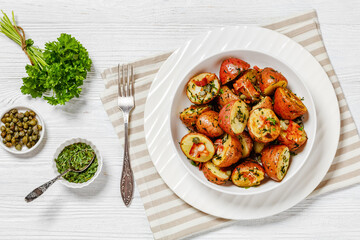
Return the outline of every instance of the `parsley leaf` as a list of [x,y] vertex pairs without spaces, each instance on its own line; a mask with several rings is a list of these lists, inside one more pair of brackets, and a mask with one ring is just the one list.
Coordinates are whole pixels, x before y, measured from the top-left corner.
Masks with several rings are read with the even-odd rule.
[[[45,49],[43,53],[43,58],[46,63],[41,69],[39,65],[26,65],[26,71],[28,76],[23,78],[23,85],[21,89],[22,94],[30,94],[33,98],[42,97],[52,105],[64,104],[74,97],[78,97],[82,90],[81,87],[86,76],[91,67],[92,62],[86,49],[75,38],[68,34],[63,33],[56,41],[50,42],[45,44]],[[52,96],[46,96],[42,95],[47,91],[51,91]]]
[[92,62],[86,49],[75,38],[68,34],[62,33],[56,41],[45,43],[45,50],[35,47],[33,39],[24,39],[24,35],[20,35],[19,28],[23,32],[22,28],[18,27],[16,23],[14,13],[12,13],[12,20],[3,12],[3,16],[0,20],[0,33],[2,33],[20,45],[32,64],[25,67],[28,76],[23,78],[23,85],[21,88],[21,92],[32,96],[33,98],[42,97],[53,105],[64,104],[74,97],[78,97],[82,90],[81,87],[91,67]]

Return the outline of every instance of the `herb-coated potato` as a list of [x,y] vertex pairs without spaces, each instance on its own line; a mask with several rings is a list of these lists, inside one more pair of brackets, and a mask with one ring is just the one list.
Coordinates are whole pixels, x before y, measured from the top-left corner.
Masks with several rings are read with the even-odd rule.
[[243,132],[246,126],[249,116],[249,110],[247,104],[245,103],[241,100],[237,100],[231,102],[227,104],[220,110],[219,117],[219,124],[222,129],[227,133],[233,135],[238,135]]
[[253,141],[249,135],[245,130],[244,132],[237,136],[242,146],[242,158],[246,158],[246,157],[250,156],[250,154],[253,148]]
[[242,77],[248,80],[255,86],[258,84],[258,80],[260,76],[259,73],[259,71],[254,69],[250,69],[246,70],[243,74]]
[[221,84],[223,85],[227,83],[236,79],[243,71],[247,70],[250,66],[248,63],[240,59],[231,57],[223,61],[220,68],[220,73],[219,73]]
[[263,167],[259,164],[255,162],[250,159],[251,160],[246,160],[245,162],[241,163],[237,166],[235,168],[232,173],[231,178],[232,182],[236,185],[240,187],[250,187],[259,185],[264,178],[265,174]]
[[261,108],[267,108],[273,110],[272,99],[268,96],[266,96],[262,98],[259,103],[258,103],[254,106],[252,107],[252,111],[253,110]]
[[258,101],[260,97],[260,92],[255,89],[254,85],[253,81],[255,77],[255,81],[256,83],[256,74],[254,77],[253,71],[256,71],[252,69],[252,71],[246,71],[233,85],[235,93],[244,95],[248,101],[253,102]]
[[277,87],[287,87],[287,83],[288,83],[287,79],[279,72],[276,71],[272,68],[265,68],[260,72],[259,85],[260,89],[264,95],[272,95]]
[[186,88],[186,92],[187,96],[192,103],[197,104],[205,104],[213,100],[218,94],[220,90],[220,82],[216,75],[211,73],[202,73],[200,74],[195,76],[188,81]]
[[[286,145],[289,149],[290,151],[294,151],[301,147],[307,140],[307,135],[303,127],[302,127],[298,124],[290,120],[288,125],[285,125],[284,129],[282,126],[282,128],[278,139],[280,143]],[[284,124],[281,125],[283,126]]]
[[290,152],[288,147],[284,145],[272,145],[264,148],[262,152],[261,161],[267,175],[272,179],[276,181],[282,181],[286,174],[289,166],[290,160]]
[[219,120],[219,115],[217,112],[213,111],[206,111],[201,114],[198,118],[196,122],[196,128],[198,132],[206,135],[211,138],[216,137],[223,135],[224,131],[220,128],[218,118]]
[[211,109],[211,107],[207,105],[191,105],[191,106],[185,109],[180,114],[180,118],[183,123],[188,127],[190,128],[196,126],[196,122],[198,118],[203,112],[210,111]]
[[217,99],[217,101],[221,108],[227,104],[228,103],[235,100],[239,100],[240,99],[239,96],[234,93],[228,86],[224,85],[220,87],[220,93]]
[[298,97],[288,89],[286,88],[279,88],[275,91],[274,100],[274,109],[275,113],[279,115],[282,119],[292,120],[306,113],[307,112],[307,108],[306,107]]
[[220,185],[224,184],[229,180],[231,173],[231,171],[229,170],[225,170],[216,166],[210,161],[208,161],[203,165],[202,170],[204,174],[204,175],[207,179],[209,181],[216,184]]
[[226,133],[222,139],[217,139],[215,142],[216,149],[216,153],[213,158],[212,161],[216,166],[221,167],[227,167],[237,162],[242,156],[242,146],[240,142],[237,138],[232,136]]
[[206,162],[212,159],[213,156],[215,152],[215,149],[212,141],[206,136],[200,133],[190,133],[186,135],[181,139],[180,146],[183,152],[186,156],[188,158],[191,160],[198,162]]
[[265,143],[270,142],[274,140],[279,136],[280,132],[280,122],[276,115],[271,109],[260,108],[252,111],[251,111],[249,119],[247,126],[249,131],[250,136],[256,141]]

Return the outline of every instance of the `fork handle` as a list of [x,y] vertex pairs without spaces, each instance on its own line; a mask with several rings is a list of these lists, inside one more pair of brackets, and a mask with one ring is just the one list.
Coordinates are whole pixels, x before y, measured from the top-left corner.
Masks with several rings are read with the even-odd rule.
[[128,113],[124,113],[124,125],[125,129],[124,134],[125,135],[124,152],[123,165],[121,179],[120,186],[121,194],[124,204],[128,207],[129,207],[133,197],[134,185],[133,172],[131,168],[128,139],[128,127],[129,115]]

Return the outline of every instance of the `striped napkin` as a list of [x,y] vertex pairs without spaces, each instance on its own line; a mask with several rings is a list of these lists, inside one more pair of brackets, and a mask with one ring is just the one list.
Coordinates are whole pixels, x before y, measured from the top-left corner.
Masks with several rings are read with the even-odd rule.
[[[187,204],[170,190],[157,172],[149,156],[146,146],[144,131],[144,107],[151,84],[158,70],[171,53],[161,55],[134,62],[135,78],[136,106],[131,116],[130,131],[130,147],[131,161],[137,186],[155,239],[177,239],[224,226],[233,222],[233,221],[215,217],[202,212]],[[270,24],[263,27],[277,31],[293,39],[304,47],[317,59],[328,75],[336,92],[339,103],[341,116],[341,134],[337,152],[329,171],[319,185],[309,196],[313,196],[360,182],[360,142],[357,130],[338,80],[330,61],[322,40],[316,12],[312,11]],[[101,75],[104,81],[105,89],[101,96],[102,103],[119,138],[123,141],[123,124],[122,115],[117,106],[117,67],[106,69]]]

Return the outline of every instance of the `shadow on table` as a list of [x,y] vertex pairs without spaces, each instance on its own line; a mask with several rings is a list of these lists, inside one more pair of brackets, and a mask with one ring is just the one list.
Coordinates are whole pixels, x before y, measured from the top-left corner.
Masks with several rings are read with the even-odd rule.
[[102,169],[101,171],[97,178],[89,185],[85,187],[77,189],[78,188],[67,188],[68,191],[75,195],[85,198],[89,198],[93,196],[95,196],[101,193],[105,187],[108,180],[108,177],[106,173],[106,165],[104,161],[103,163]]

